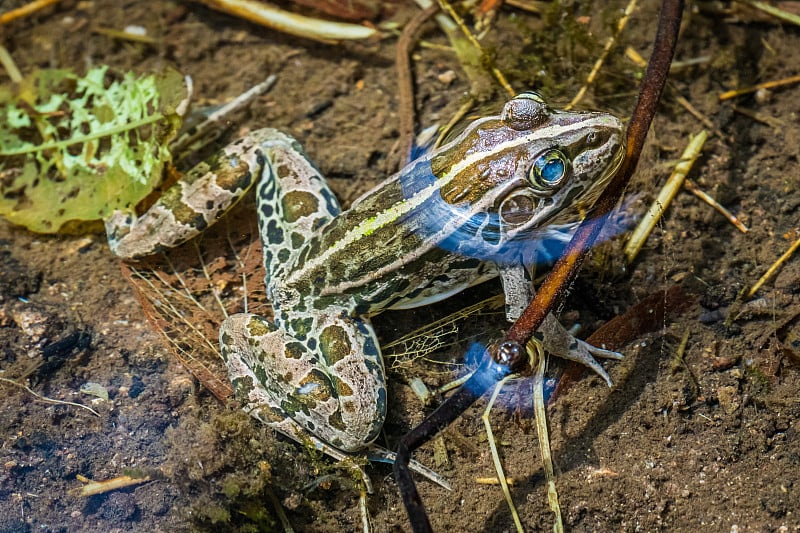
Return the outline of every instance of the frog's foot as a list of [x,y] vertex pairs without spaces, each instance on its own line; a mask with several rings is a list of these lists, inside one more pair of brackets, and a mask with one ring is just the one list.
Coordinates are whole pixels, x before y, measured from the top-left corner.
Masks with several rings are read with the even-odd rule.
[[[452,490],[451,486],[444,478],[434,471],[415,460],[411,459],[409,463],[409,468],[444,488],[448,490]],[[389,450],[379,445],[373,443],[367,450],[367,458],[372,462],[384,462],[394,465],[396,458],[396,453]]]
[[544,349],[553,355],[580,363],[589,368],[603,378],[609,387],[613,387],[613,382],[604,368],[594,357],[619,360],[624,357],[621,353],[596,347],[586,342],[576,338],[567,331],[563,327],[553,315],[549,314],[540,328],[537,335],[542,342]]

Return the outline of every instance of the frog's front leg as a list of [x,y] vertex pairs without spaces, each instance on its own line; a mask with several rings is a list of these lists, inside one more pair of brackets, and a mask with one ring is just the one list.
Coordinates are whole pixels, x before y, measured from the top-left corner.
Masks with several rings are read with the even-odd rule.
[[[595,357],[615,359],[622,359],[623,355],[617,352],[598,348],[575,337],[564,328],[552,313],[549,313],[535,335],[540,340],[545,351],[553,355],[580,363],[590,368],[606,381],[610,388],[613,383],[604,368],[598,362]],[[501,280],[503,284],[506,303],[506,313],[508,321],[515,321],[522,313],[534,296],[534,290],[528,270],[524,265],[499,265]]]
[[311,435],[338,450],[350,453],[364,449],[378,436],[386,415],[386,397],[385,376],[377,342],[368,322],[353,317],[329,314],[298,318],[287,317],[286,330],[261,317],[250,314],[237,314],[226,319],[220,330],[221,351],[237,396],[252,416],[301,443]]

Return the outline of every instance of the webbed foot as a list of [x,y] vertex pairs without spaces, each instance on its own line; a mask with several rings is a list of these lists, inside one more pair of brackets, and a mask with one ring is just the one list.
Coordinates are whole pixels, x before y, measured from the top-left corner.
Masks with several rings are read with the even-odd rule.
[[539,329],[537,336],[541,340],[545,350],[553,355],[580,363],[589,368],[603,378],[609,387],[613,387],[613,382],[604,368],[595,358],[614,359],[619,360],[624,357],[621,353],[596,347],[582,340],[576,338],[565,329],[551,313]]

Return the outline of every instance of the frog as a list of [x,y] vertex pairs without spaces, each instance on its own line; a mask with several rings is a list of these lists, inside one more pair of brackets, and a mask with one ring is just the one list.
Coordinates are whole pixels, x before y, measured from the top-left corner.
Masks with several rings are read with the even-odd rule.
[[[198,234],[221,217],[250,187],[255,187],[267,295],[273,307],[272,320],[249,312],[228,315],[219,329],[219,348],[237,397],[250,415],[300,443],[310,441],[336,458],[372,447],[385,421],[387,409],[387,379],[380,346],[370,320],[384,311],[431,305],[482,282],[499,277],[506,300],[505,314],[509,321],[516,320],[533,296],[533,265],[548,252],[543,243],[569,235],[608,183],[624,155],[623,124],[615,115],[593,111],[569,111],[551,107],[537,92],[522,92],[505,103],[500,114],[477,118],[448,142],[413,161],[342,210],[321,172],[294,138],[273,128],[258,129],[222,149],[216,156],[192,169],[140,217],[130,210],[115,211],[105,223],[111,251],[124,258],[135,259],[177,246]],[[551,313],[535,335],[549,354],[585,364],[611,386],[610,376],[596,358],[620,359],[619,353],[595,347],[572,336]]]

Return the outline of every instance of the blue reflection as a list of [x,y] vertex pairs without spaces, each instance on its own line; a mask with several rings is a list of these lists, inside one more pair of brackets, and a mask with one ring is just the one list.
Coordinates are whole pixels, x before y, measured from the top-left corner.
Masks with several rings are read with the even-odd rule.
[[[510,374],[510,370],[508,366],[498,364],[492,361],[482,366],[485,357],[489,359],[486,346],[477,342],[471,344],[464,355],[464,360],[467,367],[475,368],[476,373],[466,382],[464,386],[474,385],[473,393],[482,390],[487,390],[492,387],[501,380]],[[544,402],[548,402],[558,383],[558,377],[546,377],[543,384]]]

